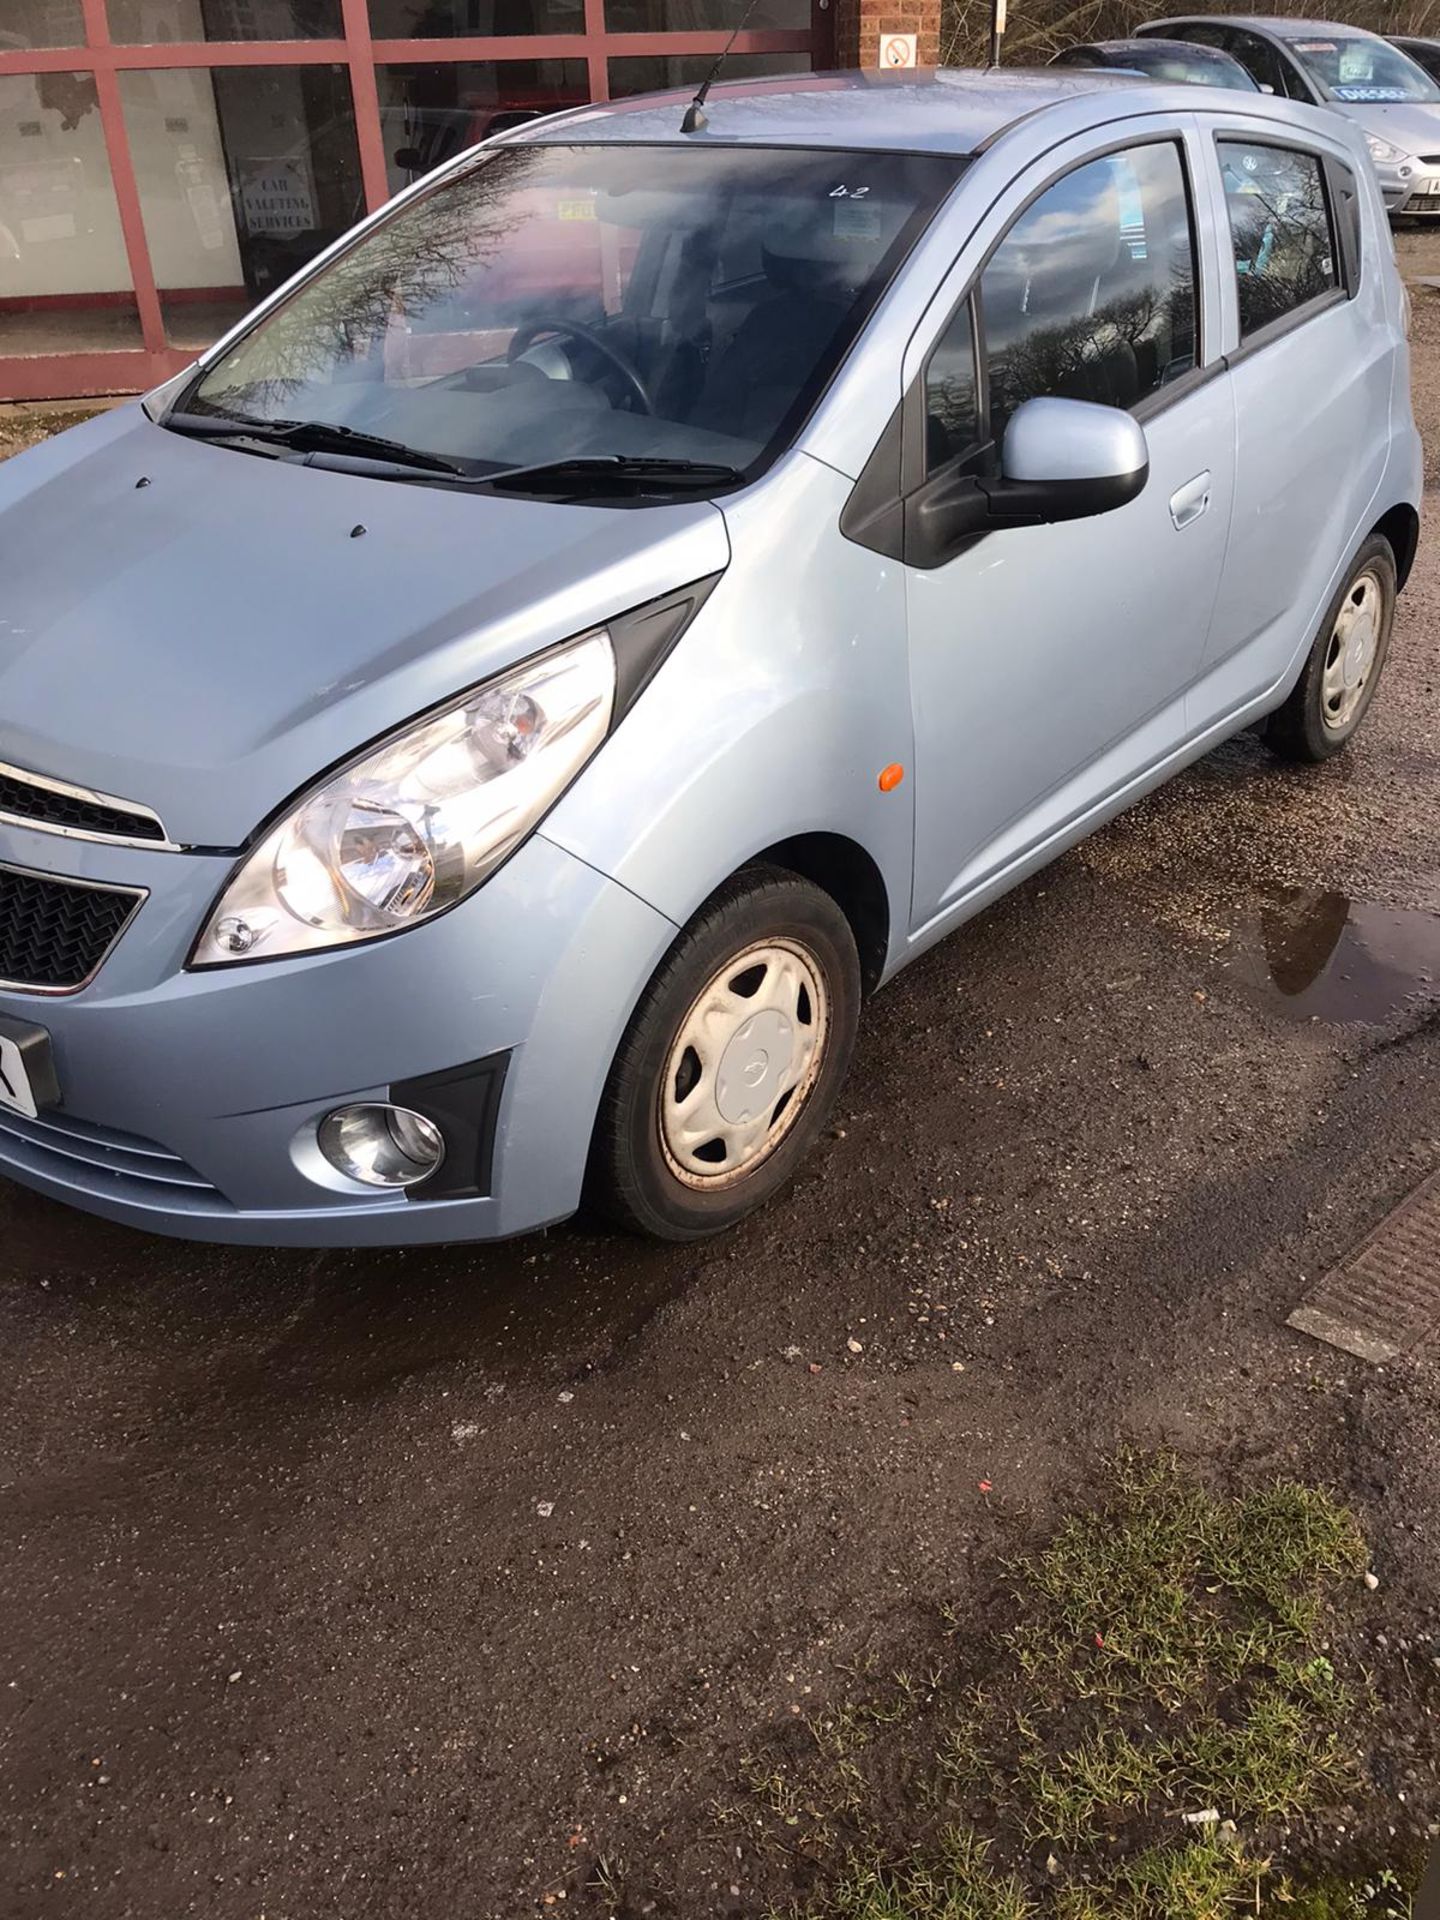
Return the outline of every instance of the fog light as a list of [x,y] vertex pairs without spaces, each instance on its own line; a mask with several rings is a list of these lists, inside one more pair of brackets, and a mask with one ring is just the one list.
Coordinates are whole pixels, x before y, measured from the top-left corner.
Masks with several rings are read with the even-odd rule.
[[363,1104],[334,1110],[321,1121],[318,1130],[318,1146],[329,1164],[348,1178],[377,1187],[404,1188],[422,1181],[436,1171],[444,1158],[444,1140],[438,1128],[427,1118],[409,1109],[381,1104]]

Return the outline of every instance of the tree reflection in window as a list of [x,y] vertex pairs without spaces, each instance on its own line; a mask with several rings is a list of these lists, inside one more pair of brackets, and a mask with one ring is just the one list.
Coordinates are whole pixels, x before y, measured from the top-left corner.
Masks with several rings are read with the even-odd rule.
[[1128,409],[1196,365],[1195,270],[1189,206],[1180,148],[1167,142],[1136,147],[1078,167],[1049,188],[1017,220],[986,266],[981,285],[992,433],[998,441],[1009,416],[1029,397],[1057,395]]
[[956,312],[933,351],[925,375],[926,405],[927,468],[932,472],[975,445],[980,437],[974,339],[971,304],[968,297]]
[[1242,339],[1338,285],[1335,251],[1321,164],[1316,156],[1271,146],[1221,142],[1219,151],[1234,252]]

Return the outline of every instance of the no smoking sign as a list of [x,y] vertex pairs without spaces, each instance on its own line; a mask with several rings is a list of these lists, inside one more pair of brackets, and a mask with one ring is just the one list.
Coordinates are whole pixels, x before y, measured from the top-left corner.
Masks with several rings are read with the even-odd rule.
[[917,34],[906,34],[882,33],[879,37],[879,67],[890,69],[914,68],[917,63]]

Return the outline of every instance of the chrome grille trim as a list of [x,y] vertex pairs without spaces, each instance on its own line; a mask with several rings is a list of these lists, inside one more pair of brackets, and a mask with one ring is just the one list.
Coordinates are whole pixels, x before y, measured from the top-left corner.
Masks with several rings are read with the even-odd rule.
[[132,848],[176,852],[185,849],[170,838],[159,815],[149,807],[0,761],[0,776],[16,784],[129,816],[137,822],[150,822],[159,834],[131,836],[55,823],[0,808],[0,822],[63,837]]

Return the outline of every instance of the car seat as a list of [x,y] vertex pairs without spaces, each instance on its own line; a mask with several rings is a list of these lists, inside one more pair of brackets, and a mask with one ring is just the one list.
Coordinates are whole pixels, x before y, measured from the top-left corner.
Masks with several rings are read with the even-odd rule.
[[761,266],[767,290],[711,365],[696,414],[697,421],[720,431],[760,441],[769,440],[841,332],[861,292],[875,274],[891,237],[885,209],[839,200],[824,200],[800,214],[777,218],[761,248]]

